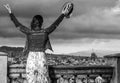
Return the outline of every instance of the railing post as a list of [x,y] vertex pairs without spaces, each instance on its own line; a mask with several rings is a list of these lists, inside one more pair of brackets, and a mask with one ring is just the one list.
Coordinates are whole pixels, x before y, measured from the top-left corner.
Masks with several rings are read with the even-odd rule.
[[7,83],[7,54],[2,52],[0,52],[0,83]]
[[120,83],[120,55],[118,54],[111,57],[113,58],[115,62],[114,63],[114,68],[115,66],[114,73],[112,78],[112,82],[115,83]]
[[117,83],[120,83],[120,57],[117,57]]

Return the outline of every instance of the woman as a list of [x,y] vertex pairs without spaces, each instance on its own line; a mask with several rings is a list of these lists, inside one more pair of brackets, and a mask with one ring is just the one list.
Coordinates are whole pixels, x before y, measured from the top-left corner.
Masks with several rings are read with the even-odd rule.
[[[72,12],[73,10],[73,4],[71,3],[66,3],[63,8],[62,13],[58,18],[52,25],[45,29],[42,29],[41,27],[43,23],[43,17],[40,15],[36,15],[34,16],[32,21],[31,24],[31,29],[30,29],[26,27],[20,23],[19,22],[16,18],[12,12],[10,7],[9,4],[4,5],[5,7],[8,11],[11,19],[17,28],[26,35],[27,39],[24,51],[25,55],[27,52],[28,58],[27,57],[26,73],[26,77],[28,81],[28,83],[35,83],[37,81],[39,83],[50,83],[50,81],[48,73],[48,67],[46,59],[45,50],[48,49],[52,50],[49,39],[49,37],[48,37],[50,33],[52,33],[61,22],[64,18],[64,17],[68,18]],[[37,79],[38,80],[34,80],[35,76]],[[37,78],[36,75],[36,71],[37,73]]]

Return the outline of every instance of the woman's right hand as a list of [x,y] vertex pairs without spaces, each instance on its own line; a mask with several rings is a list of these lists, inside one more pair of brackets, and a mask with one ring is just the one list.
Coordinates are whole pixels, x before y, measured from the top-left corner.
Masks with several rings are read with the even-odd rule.
[[9,11],[7,12],[12,13],[11,9],[9,5],[10,4],[5,4],[4,7]]

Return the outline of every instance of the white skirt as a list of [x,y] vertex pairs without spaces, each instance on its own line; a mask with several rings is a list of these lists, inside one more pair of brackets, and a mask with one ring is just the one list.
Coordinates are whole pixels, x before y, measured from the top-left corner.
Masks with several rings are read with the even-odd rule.
[[47,66],[46,56],[44,52],[29,52],[27,60],[26,71],[26,78],[28,82],[29,83],[50,83],[50,81],[48,73],[48,64]]

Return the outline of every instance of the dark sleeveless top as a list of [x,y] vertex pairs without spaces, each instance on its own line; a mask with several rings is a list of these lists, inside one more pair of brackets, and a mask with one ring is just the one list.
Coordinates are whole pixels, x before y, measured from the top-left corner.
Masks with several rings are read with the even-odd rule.
[[20,23],[19,22],[16,18],[12,12],[10,15],[10,17],[11,19],[15,25],[19,30],[25,34],[26,34],[27,40],[26,39],[26,44],[24,50],[25,51],[43,51],[43,52],[47,49],[53,50],[52,49],[49,39],[49,34],[54,31],[59,24],[60,24],[64,17],[64,14],[61,14],[55,22],[47,28],[45,29],[43,29],[39,31],[34,31],[26,27]]

